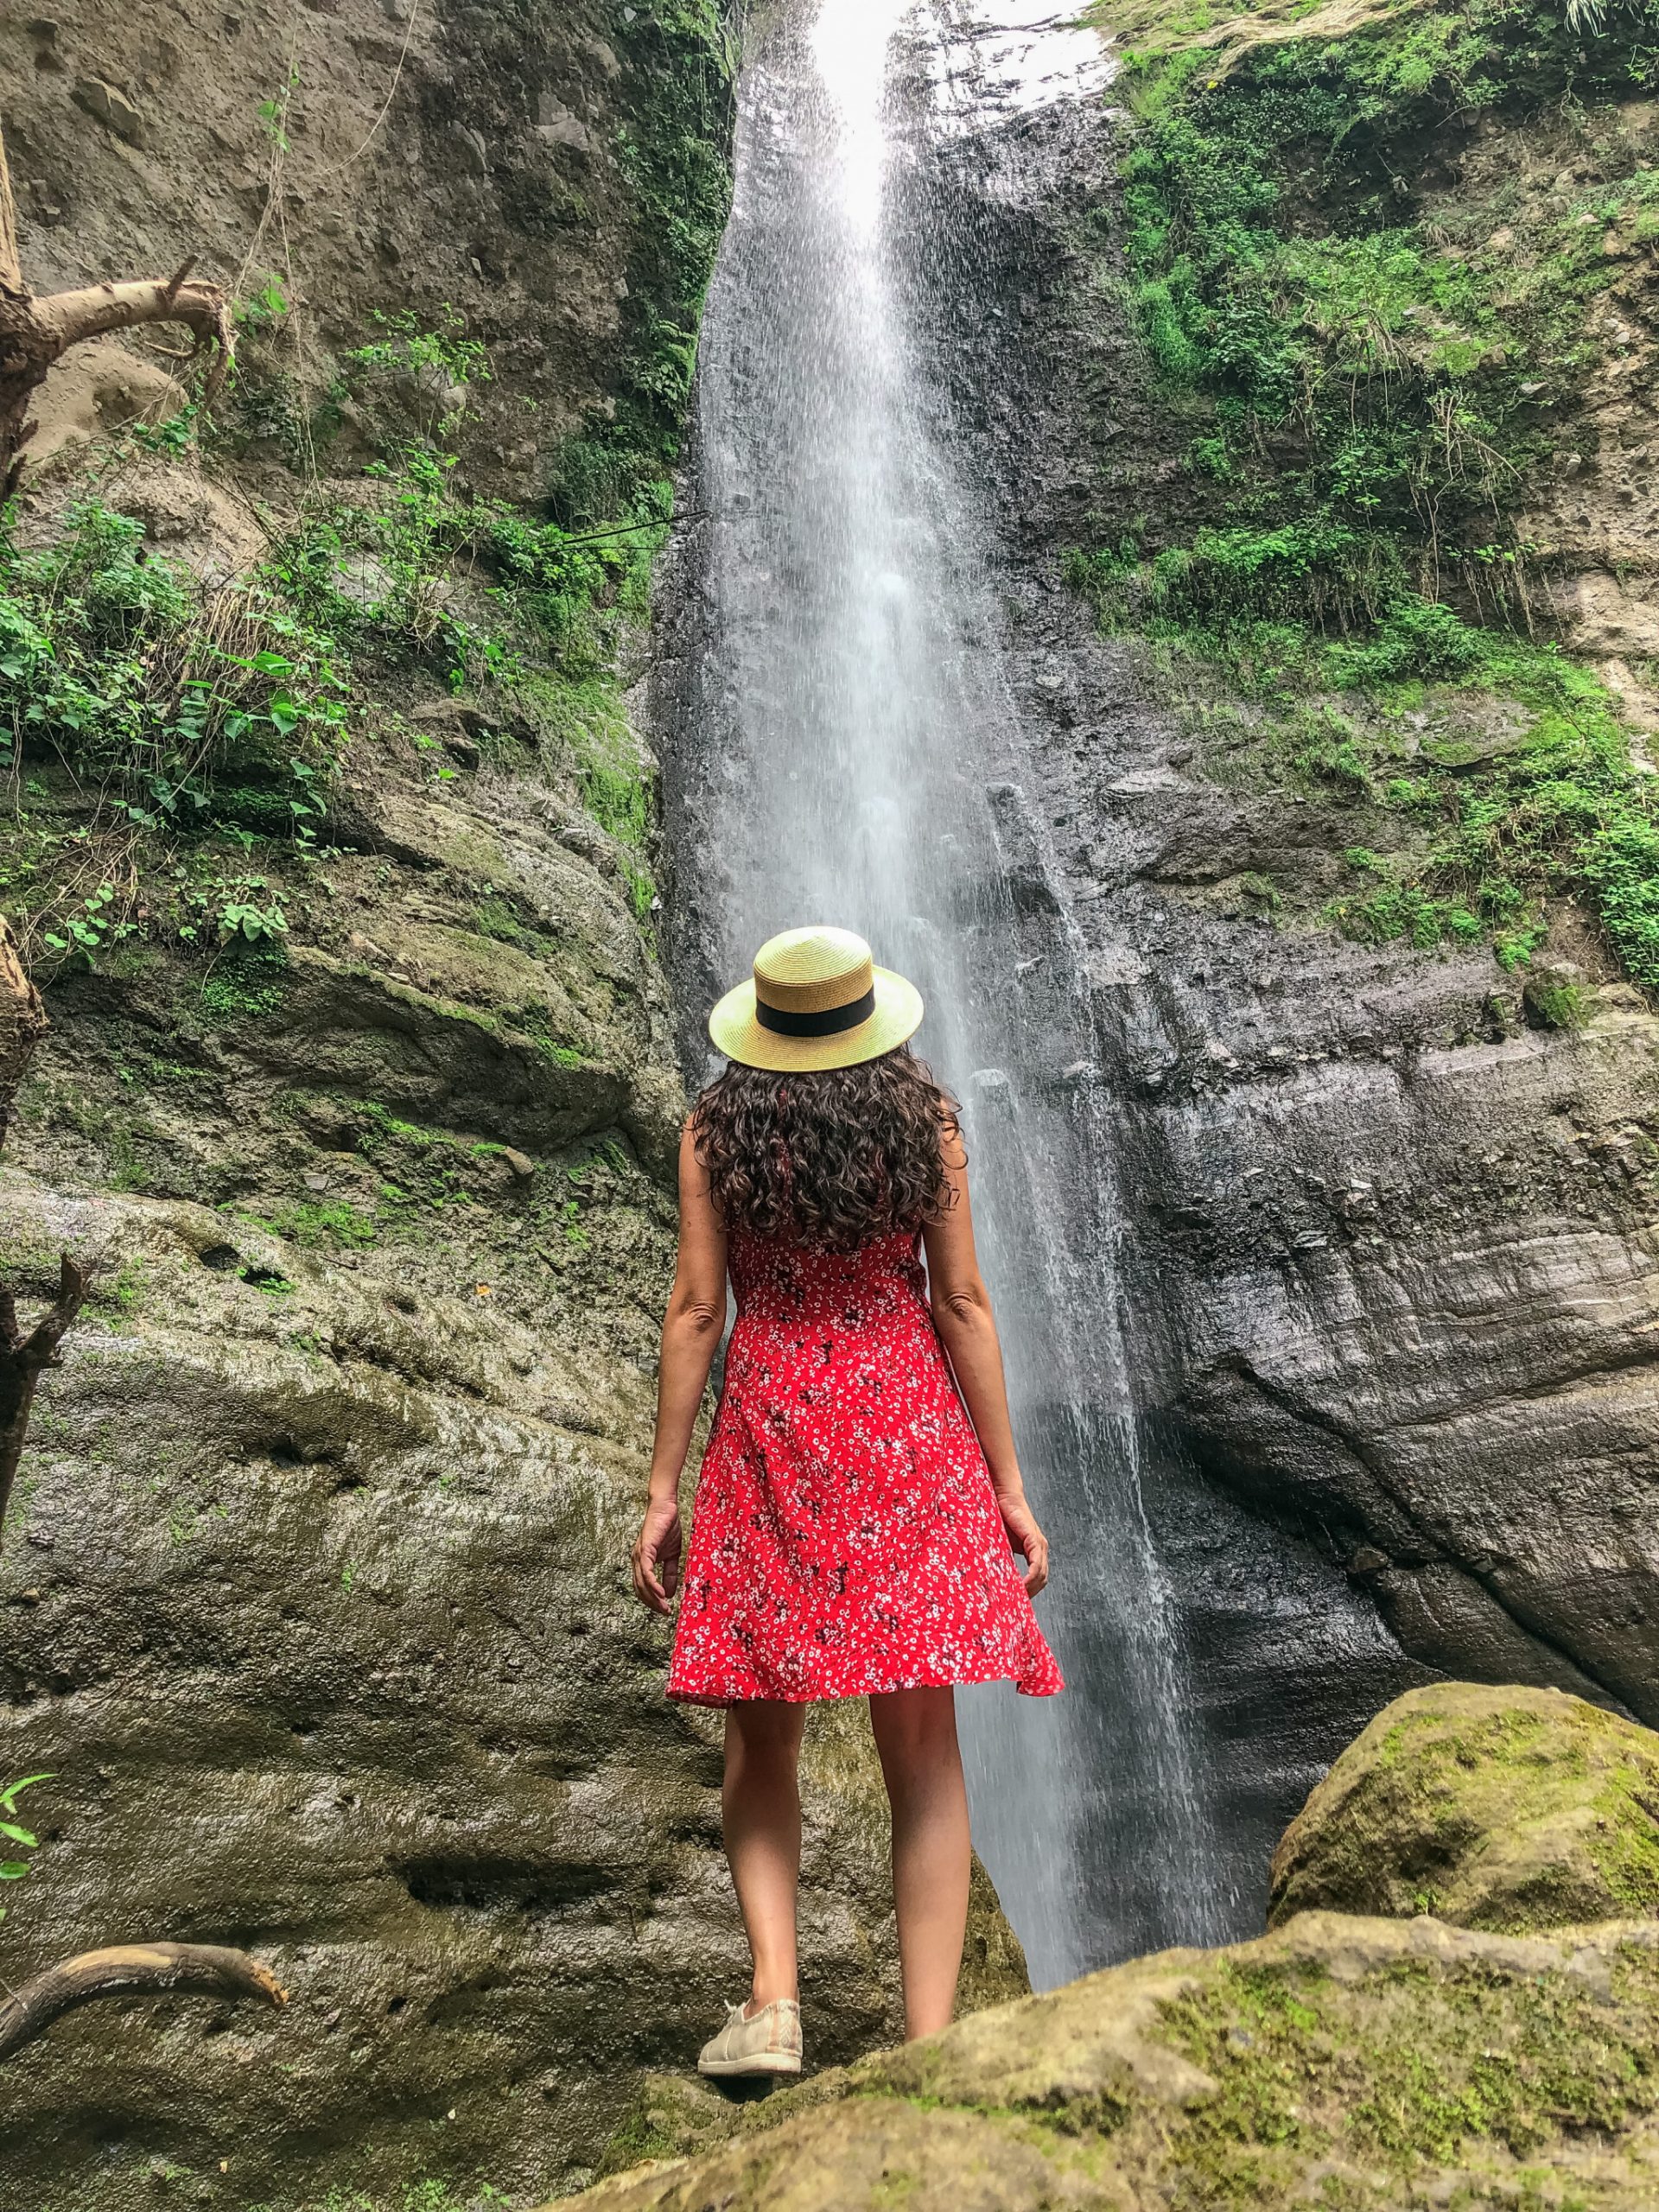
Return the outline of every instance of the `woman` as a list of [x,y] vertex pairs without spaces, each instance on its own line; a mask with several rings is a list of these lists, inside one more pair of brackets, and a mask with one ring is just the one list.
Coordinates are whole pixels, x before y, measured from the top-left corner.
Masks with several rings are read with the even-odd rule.
[[668,1685],[671,1697],[725,1706],[725,1844],[754,1961],[751,1996],[701,2053],[700,2070],[714,2075],[798,2073],[802,2048],[797,1989],[796,1909],[801,1834],[797,1762],[807,1701],[866,1694],[892,1809],[893,1882],[908,2037],[930,2035],[950,2020],[966,1923],[971,1848],[951,1685],[1007,1678],[1033,1695],[1063,1687],[1029,1603],[1048,1578],[1047,1546],[1025,1497],[1009,1421],[997,1334],[976,1256],[963,1146],[952,1105],[906,1044],[922,1018],[920,995],[849,931],[809,928],[774,937],[710,1016],[710,1035],[732,1065],[697,1100],[682,1141],[680,1252],[664,1330],[650,1499],[632,1562],[641,1603],[667,1613],[680,1579],[678,1482],[726,1313],[728,1267],[739,1306],[718,1414],[702,1463]]

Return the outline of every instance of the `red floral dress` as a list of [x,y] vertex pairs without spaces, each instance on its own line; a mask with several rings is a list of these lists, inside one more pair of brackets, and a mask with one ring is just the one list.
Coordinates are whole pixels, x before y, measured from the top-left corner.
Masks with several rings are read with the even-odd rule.
[[739,1313],[727,1353],[724,1394],[700,1472],[668,1688],[671,1698],[714,1704],[756,1697],[798,1701],[1011,1678],[1027,1694],[1052,1695],[1064,1682],[1035,1619],[998,1512],[985,1460],[934,1329],[916,1236],[900,1232],[843,1255],[736,1233],[728,1251]]

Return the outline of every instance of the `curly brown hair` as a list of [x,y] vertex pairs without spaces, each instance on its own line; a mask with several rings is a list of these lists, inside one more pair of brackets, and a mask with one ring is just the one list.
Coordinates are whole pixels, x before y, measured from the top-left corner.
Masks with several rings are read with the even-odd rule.
[[696,1156],[709,1174],[713,1204],[724,1226],[763,1237],[787,1234],[817,1248],[847,1253],[885,1233],[915,1230],[938,1218],[955,1199],[941,1152],[945,1141],[960,1138],[957,1104],[907,1046],[900,1046],[878,1057],[848,1067],[782,1073],[733,1063],[697,1099],[690,1117]]

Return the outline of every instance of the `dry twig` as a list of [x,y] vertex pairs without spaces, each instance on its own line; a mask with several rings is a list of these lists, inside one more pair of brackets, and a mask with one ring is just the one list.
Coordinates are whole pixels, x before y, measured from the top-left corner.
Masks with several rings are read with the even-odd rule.
[[238,1948],[161,1942],[122,1945],[80,1955],[48,1970],[0,2000],[0,2063],[16,2054],[63,2015],[99,1999],[169,1994],[198,1994],[232,2000],[253,1999],[279,2008],[289,2000],[269,1970]]

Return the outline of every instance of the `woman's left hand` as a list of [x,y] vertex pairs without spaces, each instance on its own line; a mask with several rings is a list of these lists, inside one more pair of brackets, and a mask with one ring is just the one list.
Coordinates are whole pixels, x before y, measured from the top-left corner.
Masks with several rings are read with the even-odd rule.
[[1033,1597],[1044,1588],[1049,1578],[1049,1545],[1023,1493],[1016,1496],[998,1496],[999,1510],[1013,1550],[1020,1554],[1027,1562],[1025,1586],[1028,1595]]

